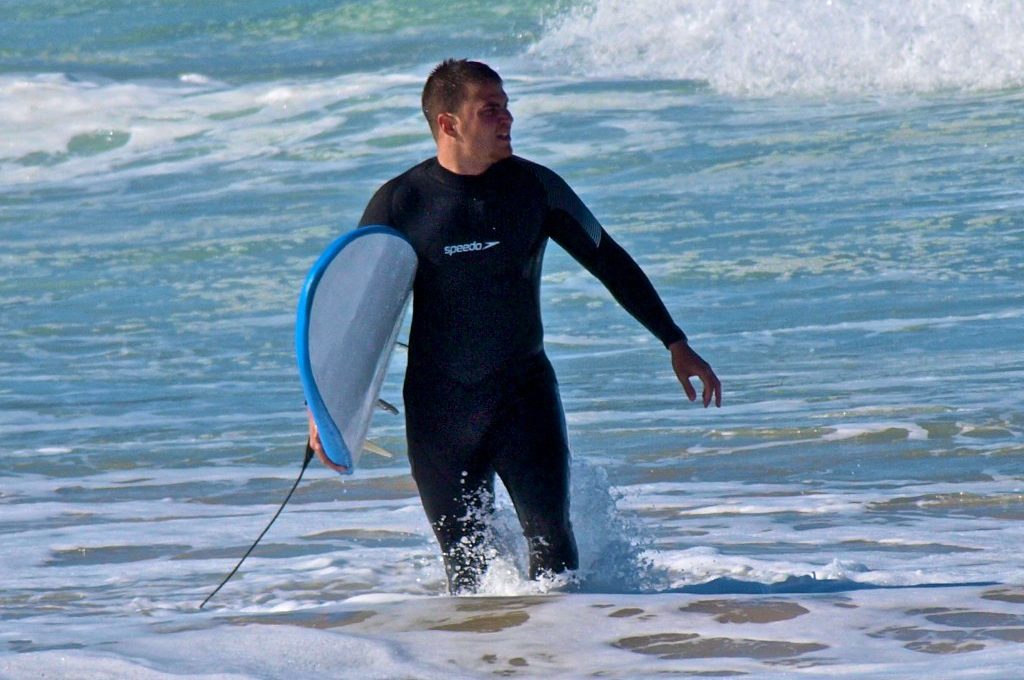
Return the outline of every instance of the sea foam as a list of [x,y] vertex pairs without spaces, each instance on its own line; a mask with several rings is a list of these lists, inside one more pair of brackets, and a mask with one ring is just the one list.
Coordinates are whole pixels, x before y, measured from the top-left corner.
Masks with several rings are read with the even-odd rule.
[[548,67],[590,77],[618,78],[677,79],[705,82],[718,92],[740,95],[817,94],[853,94],[871,92],[927,92],[943,90],[988,90],[1019,87],[1024,83],[1024,9],[1019,2],[996,0],[964,3],[953,0],[911,0],[899,3],[876,3],[859,0],[724,0],[716,3],[697,0],[595,0],[550,19],[542,36],[528,52]]

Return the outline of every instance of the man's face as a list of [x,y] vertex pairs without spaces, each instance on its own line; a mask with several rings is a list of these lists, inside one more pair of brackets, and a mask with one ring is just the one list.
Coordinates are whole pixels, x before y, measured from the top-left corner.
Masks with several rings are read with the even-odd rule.
[[513,117],[508,108],[508,97],[500,84],[491,82],[468,85],[467,97],[456,113],[459,125],[460,144],[468,155],[478,162],[489,165],[512,155],[511,132]]

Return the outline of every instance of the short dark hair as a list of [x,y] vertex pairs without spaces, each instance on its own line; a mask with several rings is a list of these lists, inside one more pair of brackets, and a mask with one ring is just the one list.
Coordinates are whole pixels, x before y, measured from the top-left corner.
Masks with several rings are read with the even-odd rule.
[[422,95],[422,110],[434,137],[438,135],[436,118],[439,113],[456,111],[465,100],[467,93],[467,85],[493,82],[502,85],[502,79],[492,68],[481,62],[451,58],[443,61],[435,67],[426,81]]

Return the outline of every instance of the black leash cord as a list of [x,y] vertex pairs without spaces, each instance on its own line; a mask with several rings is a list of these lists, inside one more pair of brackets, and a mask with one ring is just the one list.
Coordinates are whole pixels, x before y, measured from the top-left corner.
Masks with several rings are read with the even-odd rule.
[[259,542],[267,532],[281,513],[299,484],[314,454],[311,444],[307,441],[307,443],[304,461],[298,477],[289,492],[273,517],[266,527],[234,568],[223,580],[211,594],[199,605],[199,609],[202,609],[208,601],[214,597],[221,589],[235,574],[239,569],[245,560],[255,548]]

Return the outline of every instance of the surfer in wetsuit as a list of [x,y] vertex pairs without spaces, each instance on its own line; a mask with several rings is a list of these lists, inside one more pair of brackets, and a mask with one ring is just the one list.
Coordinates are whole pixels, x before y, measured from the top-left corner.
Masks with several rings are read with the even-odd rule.
[[[542,259],[548,239],[554,240],[606,286],[618,302],[668,348],[674,370],[691,402],[697,398],[691,377],[703,382],[702,405],[721,404],[721,385],[712,368],[689,345],[639,266],[606,232],[565,181],[549,169],[513,155],[510,132],[513,120],[500,76],[483,63],[450,59],[437,66],[423,87],[423,110],[437,145],[437,154],[382,186],[369,202],[359,225],[385,224],[407,236],[418,256],[404,393],[409,461],[423,505],[441,548],[451,592],[474,592],[487,566],[486,526],[492,507],[495,474],[500,477],[510,496],[529,545],[531,578],[577,569],[578,555],[569,516],[569,449],[556,378],[544,352],[539,293]],[[323,463],[337,469],[324,455],[311,417],[309,438]]]

